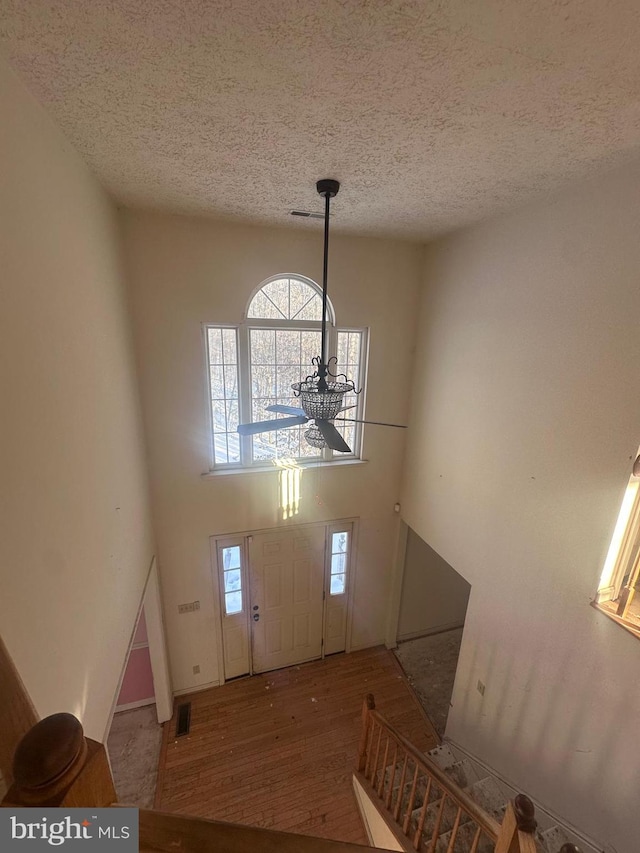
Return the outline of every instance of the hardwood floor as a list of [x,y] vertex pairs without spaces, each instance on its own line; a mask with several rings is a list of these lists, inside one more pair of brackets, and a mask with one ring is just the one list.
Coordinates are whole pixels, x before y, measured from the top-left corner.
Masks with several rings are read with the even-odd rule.
[[412,692],[393,654],[382,648],[374,648],[235,681],[179,699],[192,702],[190,735],[175,739],[175,718],[165,725],[155,805],[157,809],[345,841],[367,844],[367,839],[356,807],[351,778],[357,755],[363,695],[373,692],[378,710],[421,750],[431,749],[440,741]]

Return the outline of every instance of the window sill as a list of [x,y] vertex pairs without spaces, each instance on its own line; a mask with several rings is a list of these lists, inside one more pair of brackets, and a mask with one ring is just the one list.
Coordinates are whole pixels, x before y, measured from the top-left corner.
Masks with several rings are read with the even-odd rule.
[[[292,470],[286,465],[269,464],[271,465],[259,465],[247,467],[216,469],[203,473],[199,476],[203,479],[216,478],[221,476],[242,475],[270,472],[272,473],[284,470]],[[351,458],[349,459],[298,463],[297,467],[301,470],[305,470],[331,467],[335,468],[357,466],[367,464],[368,460]]]
[[637,625],[627,619],[618,616],[615,612],[615,605],[613,602],[597,603],[593,600],[590,605],[602,613],[632,635],[639,639],[640,639],[640,625]]

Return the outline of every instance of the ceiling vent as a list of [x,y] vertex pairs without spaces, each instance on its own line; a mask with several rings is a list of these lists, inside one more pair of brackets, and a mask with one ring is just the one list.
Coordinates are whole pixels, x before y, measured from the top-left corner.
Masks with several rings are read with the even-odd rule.
[[305,218],[320,219],[324,219],[324,214],[320,212],[307,211],[301,210],[290,210],[289,213],[292,216],[300,217]]

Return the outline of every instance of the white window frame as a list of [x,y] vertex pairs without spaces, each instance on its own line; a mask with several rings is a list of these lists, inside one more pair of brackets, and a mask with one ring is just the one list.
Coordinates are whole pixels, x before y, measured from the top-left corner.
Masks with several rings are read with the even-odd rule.
[[[242,322],[237,324],[207,322],[202,324],[206,372],[206,387],[208,422],[210,441],[210,473],[255,470],[272,470],[277,460],[252,460],[251,436],[239,436],[240,452],[240,462],[215,462],[215,441],[209,369],[209,352],[208,329],[233,329],[236,334],[238,373],[238,403],[240,424],[252,422],[250,330],[274,330],[321,331],[322,321],[251,318],[247,316],[250,305],[256,294],[271,281],[286,278],[296,279],[310,286],[321,296],[323,291],[316,282],[302,275],[291,273],[281,273],[265,279],[252,292],[248,300]],[[359,391],[357,408],[345,412],[345,417],[364,418],[364,411],[369,339],[368,327],[336,327],[335,314],[331,301],[327,298],[327,346],[329,359],[337,355],[338,334],[352,332],[360,335],[359,376],[353,378]],[[301,467],[329,463],[333,464],[340,460],[360,460],[362,451],[363,425],[356,422],[353,433],[352,454],[335,453],[326,447],[313,457],[300,457],[295,460]],[[308,374],[313,373],[313,366],[309,363]]]

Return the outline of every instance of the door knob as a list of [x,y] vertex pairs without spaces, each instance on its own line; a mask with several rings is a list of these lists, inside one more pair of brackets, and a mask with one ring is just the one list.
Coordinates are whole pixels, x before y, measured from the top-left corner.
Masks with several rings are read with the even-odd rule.
[[260,617],[257,613],[253,615],[253,620],[257,622],[257,620],[258,622]]
[[259,605],[255,604],[252,609],[255,611],[257,611],[259,609]]

